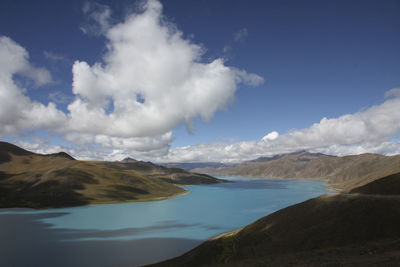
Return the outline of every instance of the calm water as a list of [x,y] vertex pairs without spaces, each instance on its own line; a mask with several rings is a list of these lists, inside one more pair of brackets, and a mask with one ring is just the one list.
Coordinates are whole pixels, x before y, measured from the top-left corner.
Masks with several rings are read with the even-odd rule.
[[321,181],[299,180],[263,179],[240,177],[221,177],[235,182],[231,183],[213,185],[187,186],[191,193],[180,197],[163,201],[100,205],[38,211],[27,209],[0,209],[0,266],[135,266],[155,262],[179,255],[191,249],[212,236],[244,226],[274,211],[328,192]]

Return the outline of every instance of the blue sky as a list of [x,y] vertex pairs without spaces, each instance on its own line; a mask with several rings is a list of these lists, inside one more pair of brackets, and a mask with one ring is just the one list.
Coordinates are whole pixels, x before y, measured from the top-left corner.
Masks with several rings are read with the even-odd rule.
[[[400,85],[400,32],[400,1],[177,1],[31,1],[3,0],[0,4],[0,34],[3,38],[3,50],[10,46],[23,48],[29,56],[17,54],[22,63],[13,69],[3,60],[2,69],[7,72],[20,95],[24,97],[26,112],[12,116],[10,109],[0,109],[0,120],[5,127],[0,133],[3,139],[39,152],[66,150],[80,159],[118,159],[127,156],[156,161],[236,161],[302,149],[340,155],[370,152],[393,154],[400,152],[398,140],[400,123],[398,103]],[[135,23],[146,16],[155,21],[154,36],[147,39],[139,39],[144,28],[135,28]],[[124,108],[127,93],[145,96],[143,105],[150,105],[148,110]],[[160,30],[167,29],[178,39],[153,48],[162,54],[152,53],[151,46],[164,38]],[[222,71],[218,78],[200,74],[199,68],[207,69],[211,73]],[[86,116],[89,111],[105,111],[104,117]],[[4,80],[1,90],[10,95],[9,80]],[[138,79],[137,89],[120,89],[128,84],[135,84]],[[187,74],[178,66],[185,63],[191,71]],[[274,131],[280,133],[272,138],[261,139]],[[141,71],[140,61],[152,63]],[[165,57],[166,61],[157,66],[157,58]],[[43,112],[32,118],[25,114],[35,114],[39,109]],[[140,51],[139,41],[143,41],[145,51]],[[110,127],[102,127],[99,122],[109,122]],[[118,79],[114,87],[105,83]],[[203,100],[189,102],[195,95]],[[195,92],[190,91],[193,84],[197,86]],[[74,113],[68,108],[74,102]],[[9,103],[18,98],[7,97]],[[174,81],[183,86],[176,89]],[[327,123],[322,124],[322,118],[327,118]],[[55,103],[55,107],[48,106],[49,102]],[[391,89],[390,97],[384,96]],[[80,82],[73,85],[73,79]],[[86,78],[89,74],[96,78]],[[154,78],[151,84],[145,83]]]

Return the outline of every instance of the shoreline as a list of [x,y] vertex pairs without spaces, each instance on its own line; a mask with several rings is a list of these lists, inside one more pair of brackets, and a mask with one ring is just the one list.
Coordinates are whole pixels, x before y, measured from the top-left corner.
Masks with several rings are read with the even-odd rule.
[[40,210],[61,209],[70,208],[83,207],[101,205],[122,204],[128,203],[143,202],[152,202],[166,200],[171,199],[190,194],[192,192],[189,190],[181,188],[184,190],[183,192],[174,194],[170,196],[156,197],[151,198],[147,199],[141,199],[122,201],[103,201],[93,202],[81,205],[75,205],[56,207],[41,207],[37,208],[31,207],[4,207],[0,208],[0,213],[2,210],[11,209],[23,209]]
[[126,201],[112,201],[98,202],[90,203],[87,205],[80,205],[83,206],[91,206],[98,205],[117,204],[131,203],[140,202],[152,202],[165,200],[172,199],[182,196],[190,194],[191,192],[190,190],[182,189],[186,191],[183,192],[174,194],[170,196],[159,197],[155,197],[147,199],[130,200]]
[[[175,198],[186,195],[192,192],[182,187],[188,186],[207,185],[205,184],[194,184],[183,185],[179,185],[179,187],[185,191],[177,193],[170,196],[166,196],[154,197],[146,199],[138,199],[122,201],[115,200],[105,201],[96,201],[90,202],[86,204],[80,205],[70,205],[54,207],[26,207],[28,206],[20,207],[4,207],[0,208],[0,212],[6,209],[25,209],[40,210],[59,209],[90,206],[101,205],[119,204],[141,202],[150,202],[166,200]],[[240,176],[231,175],[227,176],[215,176],[215,178],[220,179],[224,182],[236,182],[230,180],[224,179],[229,177],[246,178],[270,179],[285,180],[309,180],[320,181],[325,182],[323,186],[327,189],[326,190],[332,193],[344,193],[340,189],[333,187],[333,185],[328,183],[327,179],[317,178],[293,178],[271,177],[245,176]]]

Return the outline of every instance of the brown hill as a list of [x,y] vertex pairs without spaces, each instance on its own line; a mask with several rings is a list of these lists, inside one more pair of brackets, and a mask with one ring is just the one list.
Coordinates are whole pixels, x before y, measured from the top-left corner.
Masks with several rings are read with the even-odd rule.
[[385,195],[393,185],[398,183],[399,173],[382,179],[354,190],[358,192],[362,191],[367,194],[343,194],[325,195],[284,209],[267,216],[243,228],[217,237],[204,243],[198,247],[180,257],[158,264],[153,266],[379,266],[399,266],[400,258],[400,188],[390,191],[391,196]]
[[41,208],[69,206],[102,203],[111,203],[127,201],[142,201],[162,199],[185,193],[187,191],[178,186],[184,184],[218,183],[223,181],[210,176],[187,172],[181,169],[164,167],[139,161],[131,163],[83,161],[75,160],[65,152],[47,155],[35,154],[8,143],[0,142],[0,208],[13,207],[28,207]]
[[400,172],[400,155],[392,156],[385,156],[378,154],[365,154],[350,156],[339,157],[326,155],[318,153],[310,153],[302,151],[294,153],[278,155],[268,158],[262,158],[233,165],[216,168],[206,168],[194,169],[195,172],[204,173],[211,175],[236,176],[270,177],[283,178],[295,178],[322,179],[326,181],[335,188],[344,191],[362,185],[379,178],[395,173]]

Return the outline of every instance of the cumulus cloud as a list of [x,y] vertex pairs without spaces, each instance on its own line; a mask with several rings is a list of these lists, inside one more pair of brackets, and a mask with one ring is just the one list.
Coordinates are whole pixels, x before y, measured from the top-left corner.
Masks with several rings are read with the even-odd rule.
[[[240,69],[227,66],[223,59],[218,58],[209,62],[204,61],[203,56],[205,51],[202,45],[196,44],[185,38],[182,32],[162,15],[162,4],[155,0],[144,1],[141,12],[129,15],[120,23],[111,23],[111,11],[109,7],[92,2],[86,2],[82,8],[91,23],[81,29],[87,33],[102,34],[106,39],[106,51],[102,60],[91,65],[84,61],[76,61],[72,66],[73,82],[72,91],[73,99],[68,98],[56,90],[48,96],[51,101],[47,106],[30,100],[12,80],[13,73],[19,73],[29,77],[40,85],[50,80],[50,75],[46,70],[34,67],[27,61],[28,57],[26,50],[9,39],[3,42],[2,49],[6,55],[2,59],[2,70],[5,74],[1,84],[5,87],[2,108],[3,128],[1,134],[16,134],[24,130],[37,129],[51,130],[61,135],[70,142],[79,145],[88,145],[96,143],[106,148],[125,149],[146,155],[164,155],[168,153],[169,146],[173,139],[171,132],[178,125],[185,124],[192,128],[192,120],[198,116],[207,121],[219,110],[225,109],[233,100],[239,83],[254,86],[263,83],[263,78]],[[53,102],[62,103],[68,102],[66,114],[59,110]],[[44,56],[53,60],[62,60],[56,55],[47,51]]]
[[[161,2],[150,0],[145,3],[142,13],[129,15],[124,21],[109,28],[105,33],[107,40],[107,51],[102,61],[91,65],[83,61],[76,61],[73,66],[73,92],[77,97],[68,107],[70,119],[68,125],[68,130],[75,135],[91,135],[95,141],[105,146],[124,143],[140,149],[139,142],[149,144],[151,149],[155,144],[166,143],[164,135],[183,122],[191,126],[191,120],[198,116],[205,120],[209,120],[217,110],[224,109],[233,100],[238,84],[258,85],[264,81],[260,76],[235,68],[226,66],[221,58],[208,62],[202,62],[203,47],[184,38],[183,33],[163,17]],[[155,138],[150,142],[148,138]]]
[[29,53],[22,47],[9,38],[4,36],[0,36],[0,122],[1,126],[0,131],[0,135],[10,134],[14,135],[19,134],[24,130],[31,130],[40,128],[55,129],[65,122],[66,116],[57,109],[55,104],[51,102],[46,106],[38,102],[32,101],[23,93],[28,89],[19,87],[15,80],[15,75],[19,75],[23,77],[31,79],[35,85],[39,86],[47,83],[52,80],[50,73],[45,69],[35,67],[29,63]]

